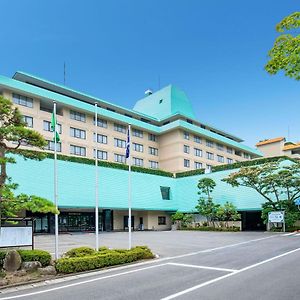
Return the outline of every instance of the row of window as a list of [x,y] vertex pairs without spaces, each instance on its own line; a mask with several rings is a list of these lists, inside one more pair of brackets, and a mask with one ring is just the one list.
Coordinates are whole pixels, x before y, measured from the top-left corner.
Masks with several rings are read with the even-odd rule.
[[[194,164],[194,168],[197,169],[201,169],[203,168],[203,164],[200,162],[195,161]],[[189,168],[191,167],[191,161],[188,159],[184,159],[184,167]],[[233,162],[233,160],[229,158],[227,158],[227,164],[232,164]],[[212,166],[210,164],[207,164],[206,166],[209,170]],[[224,157],[222,162],[223,164],[224,162]]]
[[[215,143],[214,142],[210,140],[206,140],[206,146],[212,148],[214,148],[215,147]],[[196,135],[194,135],[194,142],[200,144],[202,144],[202,138]],[[225,151],[225,149],[224,145],[217,143],[216,142],[216,148],[221,151]],[[188,132],[184,132],[183,135],[184,139],[189,140],[190,140],[190,133]],[[233,152],[233,148],[229,147],[226,147],[226,152],[232,154]]]

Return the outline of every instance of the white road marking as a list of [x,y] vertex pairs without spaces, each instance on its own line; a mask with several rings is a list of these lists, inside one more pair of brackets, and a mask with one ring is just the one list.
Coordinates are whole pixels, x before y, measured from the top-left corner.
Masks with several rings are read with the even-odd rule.
[[178,297],[196,290],[209,285],[216,282],[224,279],[238,274],[246,271],[259,266],[261,265],[280,258],[285,256],[296,252],[300,250],[300,247],[296,249],[292,250],[276,256],[265,260],[255,264],[249,266],[239,270],[235,272],[230,273],[216,278],[205,282],[187,289],[177,293],[173,294],[161,299],[162,300],[168,300],[173,299]]
[[295,236],[300,236],[300,233],[296,233],[298,234],[295,234]]
[[25,294],[21,295],[12,296],[1,298],[0,299],[3,300],[14,299],[36,295],[42,294],[66,288],[66,287],[70,287],[77,286],[77,285],[89,283],[106,279],[115,277],[129,274],[154,268],[165,266],[168,265],[166,263],[147,267],[133,270],[127,271],[120,273],[109,275],[102,277],[98,278],[94,278],[89,280],[84,281],[57,287],[35,292]]
[[283,236],[288,236],[296,234],[293,232],[291,233],[283,234]]
[[184,267],[195,268],[204,269],[220,271],[229,272],[236,272],[239,270],[231,269],[224,268],[212,267],[196,265],[187,264],[175,263],[166,263],[169,265],[179,266]]
[[[67,284],[59,287],[47,289],[46,290],[29,293],[15,296],[0,298],[2,300],[14,299],[19,298],[26,297],[49,292],[61,289],[88,283],[91,282],[104,279],[111,278],[143,270],[162,265],[157,265],[148,267],[134,270],[126,272],[123,272],[98,278],[94,278],[89,280],[77,282],[72,284]],[[234,247],[264,240],[281,236],[283,235],[273,235],[268,237],[259,238],[242,242],[218,247],[194,252],[175,256],[162,258],[157,261],[161,262],[163,261],[192,256],[197,255],[203,253],[211,252],[231,247]],[[94,272],[87,273],[75,275],[63,278],[62,281],[69,281],[86,277],[99,275],[100,276],[105,273],[115,271],[136,267],[153,263],[156,261],[148,261],[130,265],[122,266],[106,270],[102,270]],[[37,283],[33,287],[42,287],[45,285],[51,284],[53,282],[55,284],[62,279],[52,279],[54,280],[48,280],[41,284]],[[10,289],[3,292],[8,293],[17,292],[17,289],[12,290]],[[30,284],[25,287],[32,288],[33,286],[34,285]]]

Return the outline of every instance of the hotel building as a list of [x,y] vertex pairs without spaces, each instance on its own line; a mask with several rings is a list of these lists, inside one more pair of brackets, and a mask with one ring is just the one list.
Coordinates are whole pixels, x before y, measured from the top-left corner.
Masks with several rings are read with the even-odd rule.
[[[57,117],[61,141],[58,146],[58,151],[63,155],[94,159],[96,144],[98,151],[97,156],[99,160],[122,164],[126,163],[125,158],[126,132],[129,123],[132,127],[132,146],[131,150],[132,162],[134,166],[161,170],[173,173],[173,178],[147,174],[135,173],[133,180],[139,183],[133,190],[134,226],[141,225],[146,229],[165,229],[170,227],[170,213],[180,208],[186,211],[182,206],[184,194],[177,183],[181,179],[176,179],[175,173],[205,168],[210,170],[212,166],[243,161],[261,157],[262,152],[242,144],[243,140],[221,130],[197,120],[189,100],[183,91],[171,85],[155,92],[147,91],[145,97],[137,101],[132,110],[22,72],[16,72],[12,79],[0,75],[0,94],[9,99],[19,108],[28,126],[41,133],[49,143],[44,151],[53,151],[54,146],[50,123],[54,100],[57,104]],[[94,200],[94,196],[87,186],[93,187],[93,172],[88,173],[87,169],[92,167],[64,161],[60,163],[61,167],[59,180],[61,196],[59,197],[60,219],[60,231],[79,228],[78,224],[87,223],[92,224]],[[100,167],[99,181],[101,214],[100,221],[102,230],[123,230],[128,222],[126,192],[127,186],[126,171]],[[52,167],[50,158],[42,162],[22,162],[18,160],[18,164],[10,167],[13,179],[20,184],[20,189],[24,192],[35,194],[53,199],[51,180],[45,179]],[[38,231],[51,231],[53,217],[47,216],[46,220],[41,217]],[[94,108],[96,102],[98,106],[98,119],[94,119]],[[97,124],[97,137],[95,133],[95,120]],[[163,193],[167,191],[167,196]]]

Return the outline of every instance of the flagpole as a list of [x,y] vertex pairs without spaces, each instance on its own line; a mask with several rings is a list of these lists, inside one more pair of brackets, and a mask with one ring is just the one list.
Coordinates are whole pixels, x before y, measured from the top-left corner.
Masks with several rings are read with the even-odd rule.
[[131,207],[131,199],[132,195],[131,188],[131,126],[129,123],[128,128],[128,134],[129,152],[128,163],[129,167],[128,176],[128,220],[129,234],[128,239],[129,237],[128,249],[130,250],[132,247],[131,226],[132,228],[131,219],[131,212],[132,214]]
[[[54,100],[53,105],[54,103],[53,112],[55,120],[54,125],[54,199],[56,210],[58,210],[58,204],[57,185],[57,143],[56,128],[57,124],[56,119],[56,103]],[[57,259],[59,258],[58,251],[58,214],[55,214],[55,259]]]
[[95,149],[95,229],[96,247],[96,251],[98,251],[99,247],[99,236],[98,238],[99,232],[99,202],[98,195],[99,197],[98,182],[98,127],[97,123],[98,117],[98,107],[96,102],[95,105],[95,140],[96,144]]

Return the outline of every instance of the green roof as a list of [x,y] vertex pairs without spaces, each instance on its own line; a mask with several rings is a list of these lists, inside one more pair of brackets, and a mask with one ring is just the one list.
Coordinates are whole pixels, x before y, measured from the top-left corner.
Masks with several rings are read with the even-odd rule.
[[173,115],[180,114],[192,119],[197,119],[194,113],[190,102],[186,95],[183,91],[172,85],[170,85],[138,101],[135,105],[133,109],[138,112],[143,113],[155,118],[162,120],[167,118]]

